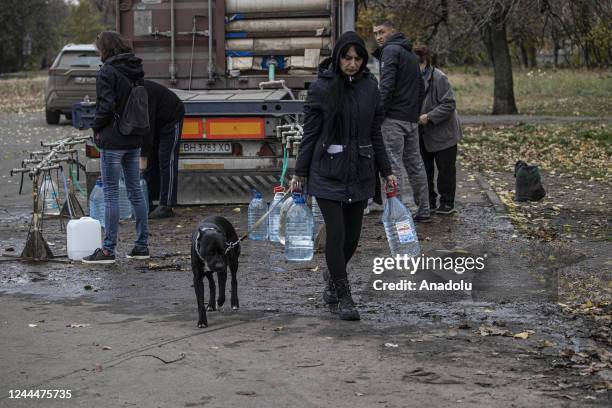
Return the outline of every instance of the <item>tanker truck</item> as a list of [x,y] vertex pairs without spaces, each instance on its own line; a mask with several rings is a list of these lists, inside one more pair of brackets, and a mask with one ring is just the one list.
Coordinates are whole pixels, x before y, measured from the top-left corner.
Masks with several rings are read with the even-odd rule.
[[[178,204],[204,204],[245,203],[250,200],[252,188],[258,190],[269,200],[275,184],[279,183],[283,168],[292,168],[299,143],[305,96],[309,86],[315,79],[319,62],[330,55],[336,39],[343,32],[355,29],[355,0],[116,0],[116,30],[131,42],[135,54],[142,59],[146,77],[170,87],[184,102],[186,112],[181,135],[178,186]],[[96,148],[88,145],[86,167],[88,191],[92,188],[101,173]]]

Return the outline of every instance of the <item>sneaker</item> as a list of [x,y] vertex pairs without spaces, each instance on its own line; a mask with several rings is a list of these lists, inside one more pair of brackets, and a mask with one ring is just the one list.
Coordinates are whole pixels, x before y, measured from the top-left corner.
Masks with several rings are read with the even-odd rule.
[[418,223],[431,223],[432,221],[432,220],[431,216],[418,216],[418,215],[414,217],[414,221]]
[[456,212],[454,205],[446,203],[441,203],[439,207],[435,210],[437,214],[449,215]]
[[150,257],[148,248],[144,248],[135,246],[130,252],[126,255],[128,259],[149,259]]
[[149,215],[149,219],[156,219],[169,218],[174,216],[174,212],[173,212],[172,208],[165,206],[161,206],[161,205],[154,209]]
[[84,257],[82,260],[83,263],[92,264],[111,264],[115,263],[115,255],[110,255],[104,249],[99,248],[94,251],[94,254]]

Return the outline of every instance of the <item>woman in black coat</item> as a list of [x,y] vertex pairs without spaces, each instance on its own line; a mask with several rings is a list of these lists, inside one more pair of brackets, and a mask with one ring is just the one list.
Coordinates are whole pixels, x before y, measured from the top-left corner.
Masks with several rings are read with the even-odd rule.
[[368,56],[363,40],[354,32],[346,32],[338,39],[331,58],[321,63],[317,80],[311,84],[305,106],[304,135],[302,139],[291,187],[299,186],[307,178],[307,192],[316,197],[326,225],[326,259],[330,275],[323,297],[328,304],[338,303],[339,317],[344,320],[359,320],[359,315],[354,305],[347,276],[346,266],[357,248],[360,235],[363,213],[369,199],[375,195],[376,178],[378,171],[387,179],[387,185],[395,185],[396,179],[391,173],[391,167],[387,157],[380,128],[385,115],[376,79],[366,68]]

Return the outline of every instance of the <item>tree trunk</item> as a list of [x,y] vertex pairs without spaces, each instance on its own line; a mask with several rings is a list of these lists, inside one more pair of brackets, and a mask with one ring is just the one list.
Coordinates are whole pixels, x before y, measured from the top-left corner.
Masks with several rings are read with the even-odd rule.
[[523,40],[522,39],[517,41],[518,47],[520,52],[521,60],[522,65],[526,68],[529,68],[529,61],[527,49]]
[[483,30],[483,38],[491,60],[494,70],[494,101],[492,114],[496,115],[507,114],[517,114],[518,112],[515,101],[513,87],[513,79],[511,58],[506,33],[506,27],[505,22],[491,22]]

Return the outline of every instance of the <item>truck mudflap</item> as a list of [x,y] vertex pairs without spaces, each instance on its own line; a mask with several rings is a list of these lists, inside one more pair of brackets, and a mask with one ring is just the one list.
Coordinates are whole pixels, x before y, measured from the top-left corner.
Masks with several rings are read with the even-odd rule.
[[[251,200],[253,189],[261,192],[265,200],[271,201],[273,197],[273,187],[279,184],[279,172],[276,168],[269,170],[256,170],[252,171],[236,170],[180,170],[178,181],[178,204],[245,204]],[[286,174],[293,174],[289,170]],[[285,183],[287,186],[288,179]]]

